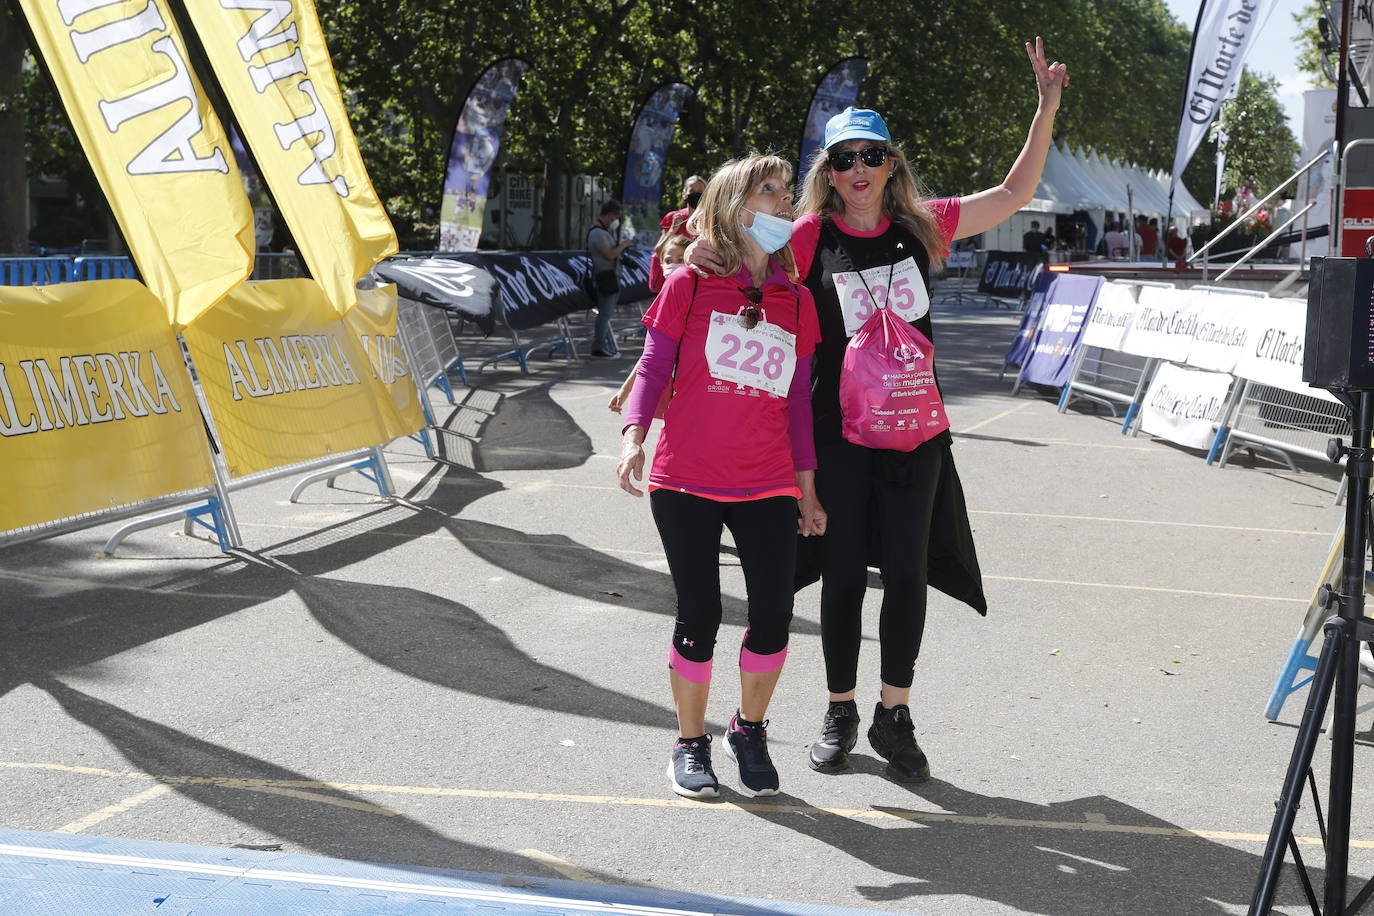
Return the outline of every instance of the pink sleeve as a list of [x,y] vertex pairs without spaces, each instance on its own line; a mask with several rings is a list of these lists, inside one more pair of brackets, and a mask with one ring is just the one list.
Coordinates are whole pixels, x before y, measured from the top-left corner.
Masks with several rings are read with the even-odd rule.
[[925,202],[935,216],[944,244],[944,251],[939,254],[942,256],[947,254],[958,226],[960,213],[960,199],[956,197],[930,200]]
[[799,311],[799,329],[797,337],[797,355],[802,358],[812,355],[821,339],[818,315],[812,292],[804,285],[798,284],[800,300]]
[[635,370],[636,380],[623,411],[622,434],[630,425],[638,425],[648,431],[663,393],[670,383],[675,366],[678,350],[677,343],[656,329],[650,328],[646,334],[644,350]]
[[644,316],[643,323],[647,328],[659,330],[675,341],[684,333],[686,315],[690,305],[695,275],[689,269],[678,269],[673,272],[664,283],[662,288]]
[[787,408],[789,437],[794,465],[794,472],[815,470],[818,464],[815,452],[813,412],[811,402],[812,369],[812,356],[806,355],[798,358],[788,396]]
[[810,271],[819,242],[820,228],[820,216],[816,214],[809,214],[794,221],[791,243],[792,252],[797,266],[799,277],[804,281]]

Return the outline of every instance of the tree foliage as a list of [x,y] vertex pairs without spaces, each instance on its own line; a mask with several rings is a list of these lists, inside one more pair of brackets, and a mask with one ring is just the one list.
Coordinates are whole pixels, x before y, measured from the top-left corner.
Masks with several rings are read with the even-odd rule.
[[[707,173],[725,159],[756,148],[795,158],[805,113],[817,80],[840,58],[859,54],[870,61],[859,104],[881,110],[933,193],[968,193],[1000,182],[1023,143],[1036,100],[1034,82],[1022,45],[1042,33],[1051,56],[1068,62],[1073,79],[1057,121],[1058,138],[1153,168],[1171,168],[1191,32],[1169,14],[1162,0],[1063,0],[1052,9],[1028,0],[894,0],[871,8],[837,7],[800,0],[471,0],[461,4],[436,4],[428,0],[316,0],[368,169],[406,244],[425,245],[424,230],[437,219],[447,148],[465,96],[485,67],[500,56],[517,55],[532,63],[507,124],[502,153],[508,168],[544,176],[546,207],[556,208],[561,175],[579,172],[603,175],[617,189],[631,117],[645,97],[664,81],[683,81],[696,89],[683,110],[665,172],[664,193],[673,198],[685,174]],[[1212,184],[1206,144],[1184,180],[1200,194]],[[29,167],[56,160],[40,151],[49,141],[30,132]]]
[[1225,147],[1226,159],[1222,182],[1225,188],[1234,188],[1247,181],[1254,181],[1258,193],[1266,193],[1295,171],[1299,145],[1287,123],[1285,113],[1277,98],[1277,81],[1271,76],[1255,73],[1248,68],[1243,71],[1236,98],[1225,105],[1219,121],[1227,136]]

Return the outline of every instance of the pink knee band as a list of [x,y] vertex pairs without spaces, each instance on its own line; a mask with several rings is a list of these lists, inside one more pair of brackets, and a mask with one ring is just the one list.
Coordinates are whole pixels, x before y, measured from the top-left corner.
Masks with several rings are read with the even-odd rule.
[[711,681],[712,673],[712,661],[698,662],[687,659],[680,654],[675,645],[670,645],[669,666],[687,681],[698,683],[706,683]]
[[767,655],[757,654],[742,646],[740,652],[739,664],[741,671],[748,673],[768,673],[780,670],[783,666],[787,655],[787,645],[775,653]]

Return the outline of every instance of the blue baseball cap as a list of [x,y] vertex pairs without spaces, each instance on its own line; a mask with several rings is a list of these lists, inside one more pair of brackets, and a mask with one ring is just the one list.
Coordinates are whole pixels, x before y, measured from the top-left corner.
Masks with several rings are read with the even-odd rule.
[[831,118],[826,125],[824,137],[824,148],[829,149],[839,143],[854,139],[868,139],[891,142],[890,133],[883,119],[876,111],[865,109],[858,109],[851,106]]

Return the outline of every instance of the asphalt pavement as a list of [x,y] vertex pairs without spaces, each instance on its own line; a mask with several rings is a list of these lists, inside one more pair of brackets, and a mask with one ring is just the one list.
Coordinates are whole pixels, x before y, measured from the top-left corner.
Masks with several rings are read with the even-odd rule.
[[[506,363],[473,376],[455,407],[433,392],[449,462],[431,462],[410,439],[386,450],[401,500],[386,502],[358,475],[310,488],[292,505],[289,479],[241,492],[234,500],[246,547],[231,557],[174,526],[137,533],[111,559],[98,555],[107,527],[1,551],[0,827],[212,846],[280,847],[284,853],[925,914],[1233,914],[1247,906],[1306,692],[1290,698],[1277,724],[1262,715],[1341,516],[1334,468],[1242,457],[1220,470],[1192,450],[1120,432],[1120,421],[1088,408],[1058,414],[1051,394],[1012,388],[997,377],[1018,316],[973,305],[936,306],[937,353],[991,608],[986,618],[934,591],[911,707],[934,777],[916,786],[890,781],[862,738],[849,774],[821,776],[804,763],[825,708],[815,585],[798,595],[791,651],[770,715],[769,738],[784,790],[774,799],[746,799],[721,753],[722,800],[702,803],[675,798],[663,774],[675,728],[665,674],[674,592],[647,504],[617,489],[618,420],[605,405],[638,353],[631,343],[620,360],[533,359],[528,377]],[[744,584],[726,538],[722,662],[731,657],[745,624]],[[1374,792],[1356,789],[1352,873],[1374,874]],[[866,728],[877,692],[876,589],[870,589],[858,697]],[[736,707],[731,665],[721,663],[707,719],[717,736]],[[1296,831],[1320,881],[1319,827],[1305,804]],[[1374,736],[1362,729],[1356,749],[1357,783],[1374,767]],[[1280,887],[1281,912],[1307,912],[1291,869]]]

